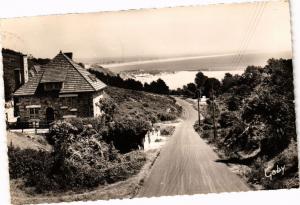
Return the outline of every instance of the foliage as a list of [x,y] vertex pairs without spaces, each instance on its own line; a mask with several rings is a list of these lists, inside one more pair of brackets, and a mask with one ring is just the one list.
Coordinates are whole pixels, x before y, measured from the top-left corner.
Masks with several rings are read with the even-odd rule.
[[198,72],[196,75],[195,79],[195,83],[190,83],[188,84],[183,86],[183,88],[179,88],[176,90],[174,90],[170,91],[171,94],[176,95],[183,95],[187,97],[195,98],[198,97],[199,93],[199,90],[201,90],[201,96],[205,96],[210,97],[213,95],[211,94],[218,95],[221,93],[221,85],[220,81],[215,78],[210,78],[206,76],[201,72]]
[[40,194],[43,190],[41,186],[47,187],[47,189],[51,189],[55,190],[57,188],[57,184],[51,178],[51,173],[53,169],[54,162],[54,158],[52,154],[44,151],[39,151],[31,149],[24,149],[24,150],[10,146],[8,148],[9,166],[9,170],[10,178],[13,179],[21,178],[25,179],[25,186],[31,186],[36,187],[36,192]]
[[161,121],[171,121],[176,119],[178,117],[174,114],[168,113],[158,113],[158,119]]
[[150,123],[146,121],[142,121],[136,118],[126,117],[119,117],[121,118],[114,119],[114,121],[110,123],[109,124],[107,133],[103,136],[105,141],[109,142],[110,141],[114,142],[114,144],[119,151],[123,152],[127,152],[138,149],[138,148],[143,146],[143,140],[147,132],[147,131],[151,129]]
[[29,176],[33,173],[36,172],[40,172],[51,169],[53,162],[53,158],[50,153],[42,151],[39,151],[31,149],[25,149],[23,150],[17,147],[16,148],[9,145],[8,149],[9,165],[9,169],[10,177],[13,179],[19,178],[23,176]]
[[173,134],[175,130],[175,126],[166,126],[168,127],[163,127],[160,132],[162,136],[163,135],[172,135]]
[[119,74],[117,75],[112,75],[101,72],[93,69],[89,69],[89,72],[93,74],[99,79],[108,85],[117,87],[122,88],[129,89],[133,90],[144,91],[161,94],[169,94],[169,88],[166,84],[162,79],[159,79],[155,81],[152,81],[150,84],[146,83],[144,85],[139,81],[130,78],[128,79],[123,79]]
[[52,129],[49,137],[52,141],[54,150],[50,153],[42,151],[28,150],[22,150],[13,148],[9,148],[9,157],[11,178],[23,178],[25,181],[25,186],[34,187],[34,191],[38,193],[50,191],[61,191],[72,190],[76,191],[97,186],[101,184],[111,183],[128,178],[137,172],[143,165],[145,161],[145,155],[138,151],[133,151],[122,155],[114,146],[113,142],[108,144],[103,140],[101,135],[90,125],[83,125],[83,129],[78,129],[68,122],[57,122]]
[[240,100],[241,102],[240,98],[236,97],[238,96],[232,95],[231,97],[227,99],[226,103],[227,105],[227,109],[230,111],[235,111],[239,109],[240,107],[240,103],[241,105]]
[[219,89],[221,89],[221,85],[220,81],[215,78],[208,78],[205,83],[204,85],[204,89],[203,94],[204,95],[210,98],[213,96],[211,95],[219,95],[221,90]]
[[[220,126],[217,125],[217,138],[213,138],[212,131],[212,120],[211,103],[208,101],[207,115],[203,122],[203,126],[200,128],[196,126],[197,130],[203,132],[202,136],[215,145],[228,159],[237,159],[236,161],[243,162],[247,161],[252,171],[246,176],[251,183],[256,183],[262,185],[266,188],[273,189],[293,187],[297,187],[296,183],[298,176],[296,167],[298,166],[296,138],[295,113],[292,60],[270,59],[265,67],[248,66],[241,76],[226,74],[222,81],[221,90],[222,92],[217,99],[216,107],[220,112],[215,115],[217,121]],[[289,173],[284,176],[276,177],[271,181],[265,178],[264,174],[264,170],[272,164],[273,166],[285,164],[289,168]]]
[[195,83],[198,89],[199,88],[200,88],[204,86],[208,78],[208,77],[203,74],[202,72],[198,72],[196,75],[195,79]]
[[230,127],[234,125],[235,125],[235,124],[238,119],[236,115],[235,117],[235,114],[231,112],[222,112],[220,116],[219,123],[222,128],[225,128]]
[[180,115],[182,111],[182,107],[177,104],[175,99],[171,97],[162,95],[150,94],[146,92],[137,91],[117,88],[112,87],[108,87],[105,91],[107,93],[117,106],[114,113],[114,118],[120,118],[124,116],[135,118],[144,121],[149,121],[152,123],[163,120],[172,120]]
[[163,80],[159,78],[157,81],[152,81],[150,84],[146,83],[144,85],[144,90],[149,92],[161,94],[169,94],[169,88]]

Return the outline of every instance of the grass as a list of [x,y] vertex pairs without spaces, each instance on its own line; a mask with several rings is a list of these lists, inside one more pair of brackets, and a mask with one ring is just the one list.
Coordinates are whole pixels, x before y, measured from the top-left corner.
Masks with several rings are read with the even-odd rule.
[[144,119],[149,120],[153,123],[160,121],[173,120],[180,116],[182,107],[177,104],[175,99],[169,96],[155,94],[139,91],[130,90],[126,89],[111,87],[106,87],[105,92],[117,103],[119,111],[117,114],[123,116],[128,115],[134,117],[139,117]]
[[48,144],[48,143],[43,135],[39,135],[24,133],[18,133],[7,131],[7,142],[8,146],[14,145],[12,146],[18,147],[22,149],[30,149],[39,150],[50,151],[52,150],[52,146]]

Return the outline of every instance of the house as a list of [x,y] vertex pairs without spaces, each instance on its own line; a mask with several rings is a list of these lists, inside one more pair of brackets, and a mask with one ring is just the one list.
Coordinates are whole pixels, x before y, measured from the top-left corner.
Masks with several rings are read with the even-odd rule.
[[[9,49],[2,49],[3,74],[4,82],[5,98],[6,102],[10,101],[12,97],[13,92],[17,89],[23,84],[28,81],[28,73],[27,73],[30,66],[28,66],[28,57],[25,55],[19,52],[14,51]],[[30,61],[29,64],[31,63]]]
[[65,53],[59,52],[50,62],[44,65],[37,67],[31,72],[31,76],[28,81],[17,90],[14,94],[14,99],[16,112],[19,116],[19,121],[37,124],[46,124],[54,121],[55,120],[73,117],[94,117],[100,115],[101,111],[98,105],[99,101],[103,96],[106,85],[85,69],[72,60],[72,53]]

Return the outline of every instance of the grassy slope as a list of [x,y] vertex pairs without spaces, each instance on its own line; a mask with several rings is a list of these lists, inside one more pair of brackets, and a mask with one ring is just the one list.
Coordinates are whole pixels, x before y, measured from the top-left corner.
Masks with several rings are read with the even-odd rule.
[[8,131],[7,132],[7,145],[9,146],[13,145],[12,146],[18,147],[22,149],[29,149],[40,150],[49,151],[53,148],[48,143],[43,136],[39,135],[22,133],[16,133]]
[[112,87],[109,87],[104,90],[109,96],[113,98],[118,105],[119,111],[118,115],[128,115],[136,117],[139,117],[150,120],[155,119],[159,121],[159,115],[165,114],[169,114],[177,118],[181,113],[181,107],[177,104],[175,99],[171,97],[162,95],[155,94],[139,91],[125,89]]

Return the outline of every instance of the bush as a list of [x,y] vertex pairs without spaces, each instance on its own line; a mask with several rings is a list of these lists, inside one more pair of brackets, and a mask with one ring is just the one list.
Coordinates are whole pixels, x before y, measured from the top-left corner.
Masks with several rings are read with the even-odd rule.
[[117,181],[124,180],[131,176],[135,174],[141,169],[144,164],[146,160],[146,155],[142,152],[137,151],[133,151],[124,155],[124,161],[118,164],[116,164],[112,167],[109,167],[107,171],[107,176],[106,178],[110,184]]
[[173,134],[175,130],[175,126],[168,126],[163,128],[162,128],[160,132],[162,136],[163,135],[172,135]]
[[234,125],[234,122],[238,120],[236,116],[235,117],[234,113],[230,112],[224,112],[222,113],[221,113],[219,121],[219,123],[222,128],[226,128]]
[[229,98],[226,103],[227,103],[227,109],[230,111],[235,111],[239,109],[240,105],[240,99],[236,98],[238,97],[233,96]]
[[30,149],[26,149],[22,150],[20,148],[16,147],[9,146],[8,149],[9,165],[9,169],[10,177],[13,179],[19,178],[23,176],[28,176],[35,172],[43,171],[48,170],[52,167],[53,163],[53,157],[50,153],[43,151],[39,151]]
[[[265,158],[260,158],[254,161],[252,165],[252,171],[247,174],[248,181],[256,184],[260,184],[266,189],[278,189],[295,188],[299,188],[298,162],[298,157],[297,146],[295,142],[292,142],[287,149],[271,160],[269,161]],[[280,173],[272,176],[272,180],[265,177],[265,171],[266,169],[270,170],[277,169],[277,166],[282,167],[283,165],[285,169],[284,174]]]
[[24,178],[26,186],[36,187],[35,191],[38,193],[49,190],[54,190],[58,188],[56,182],[51,178],[51,174],[53,169],[54,163],[54,156],[50,153],[44,151],[40,151],[29,149],[25,149],[23,150],[19,148],[15,148],[10,146],[8,149],[9,165],[9,173],[11,179]]
[[[88,188],[92,188],[101,184],[112,183],[117,181],[126,179],[139,171],[145,162],[146,158],[144,153],[137,151],[130,152],[123,155],[117,150],[112,142],[109,144],[104,141],[99,133],[96,132],[91,125],[83,125],[82,130],[76,129],[70,122],[58,122],[54,124],[48,137],[52,141],[54,149],[52,153],[32,150],[21,150],[18,148],[9,148],[10,175],[12,179],[21,178],[25,180],[25,186],[34,187],[34,193],[40,193],[50,191],[63,191],[72,190],[76,191]],[[78,123],[81,127],[81,120],[76,120]],[[136,129],[137,134],[139,129]]]
[[126,117],[121,117],[117,119],[109,124],[107,134],[103,135],[104,141],[108,142],[112,141],[118,150],[119,150],[123,153],[138,149],[138,148],[143,146],[143,140],[146,134],[151,128],[151,126],[149,122],[141,119],[129,117],[125,116]]
[[176,119],[177,118],[176,115],[169,113],[159,113],[158,115],[158,119],[161,121],[171,121]]

